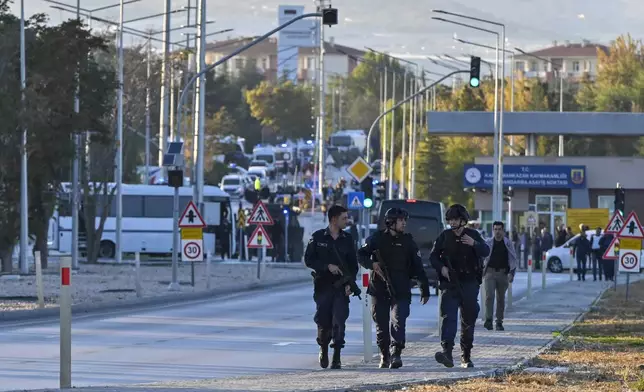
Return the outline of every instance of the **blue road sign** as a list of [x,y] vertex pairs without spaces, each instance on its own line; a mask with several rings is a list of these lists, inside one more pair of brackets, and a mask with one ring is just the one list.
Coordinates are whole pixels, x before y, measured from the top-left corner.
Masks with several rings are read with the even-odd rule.
[[365,196],[364,192],[351,192],[347,194],[347,204],[349,209],[360,209],[364,208],[364,202]]

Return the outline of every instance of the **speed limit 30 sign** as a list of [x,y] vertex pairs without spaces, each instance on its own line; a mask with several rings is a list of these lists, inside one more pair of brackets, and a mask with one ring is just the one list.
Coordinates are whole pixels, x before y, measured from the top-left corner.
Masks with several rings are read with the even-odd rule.
[[182,254],[182,260],[193,261],[203,261],[203,241],[199,240],[191,239],[187,240],[183,239],[181,244]]
[[620,250],[619,263],[619,272],[639,272],[640,268],[639,269],[640,263],[640,251],[634,250]]

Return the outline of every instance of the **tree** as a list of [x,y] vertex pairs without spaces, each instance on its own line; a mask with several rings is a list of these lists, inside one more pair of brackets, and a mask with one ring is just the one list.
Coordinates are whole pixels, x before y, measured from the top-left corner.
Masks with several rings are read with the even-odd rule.
[[288,81],[280,85],[273,86],[267,82],[263,82],[254,89],[245,92],[246,100],[250,107],[252,115],[259,120],[262,125],[270,127],[284,139],[292,139],[307,138],[310,134],[310,130],[314,123],[311,107],[306,88]]
[[445,166],[444,156],[446,147],[443,138],[425,133],[416,150],[416,194],[421,198],[426,200],[443,201],[447,199],[449,195],[448,173],[444,170]]

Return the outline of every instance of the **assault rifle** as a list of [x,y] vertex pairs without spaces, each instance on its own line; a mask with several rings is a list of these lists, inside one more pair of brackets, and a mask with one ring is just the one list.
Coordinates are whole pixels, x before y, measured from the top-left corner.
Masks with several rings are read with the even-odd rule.
[[373,253],[375,256],[378,263],[379,263],[382,274],[377,272],[376,272],[381,278],[385,283],[388,294],[391,300],[394,301],[396,298],[396,292],[394,287],[392,283],[391,277],[384,261],[381,254],[380,250],[376,249]]
[[361,301],[361,295],[362,291],[357,285],[355,277],[348,269],[342,258],[334,245],[332,245],[333,250],[339,263],[338,265],[342,272],[342,278],[334,282],[333,286],[337,288],[342,288],[348,284],[353,295],[358,297]]
[[[454,269],[449,259],[449,258],[444,256],[445,263],[449,271],[448,276],[449,274],[449,284],[456,287],[461,298],[463,297],[463,291],[462,286],[457,273]],[[438,271],[439,275],[439,277],[444,278],[442,275],[442,271]]]

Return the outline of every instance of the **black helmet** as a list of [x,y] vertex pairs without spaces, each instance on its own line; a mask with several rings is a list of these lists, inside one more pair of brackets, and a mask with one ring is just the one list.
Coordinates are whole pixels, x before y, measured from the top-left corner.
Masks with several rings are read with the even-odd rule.
[[447,221],[454,219],[459,219],[464,220],[466,223],[471,219],[467,210],[463,205],[459,204],[452,204],[446,212],[445,217]]
[[385,220],[385,224],[388,228],[389,227],[396,223],[397,219],[408,219],[409,215],[407,211],[401,208],[391,208],[386,211],[384,219]]

